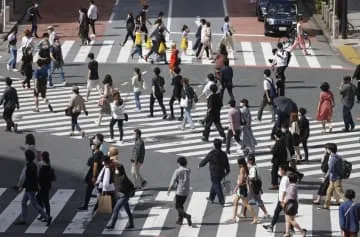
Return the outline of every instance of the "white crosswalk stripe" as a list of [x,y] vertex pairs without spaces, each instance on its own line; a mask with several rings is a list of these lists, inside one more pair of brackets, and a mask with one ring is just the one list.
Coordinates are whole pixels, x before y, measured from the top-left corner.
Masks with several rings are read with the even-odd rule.
[[[125,100],[129,121],[124,123],[124,144],[117,142],[113,145],[128,146],[133,145],[133,128],[140,128],[146,143],[146,149],[166,154],[182,155],[194,159],[202,159],[213,147],[212,143],[201,142],[203,128],[196,121],[203,119],[206,112],[206,103],[201,101],[196,104],[196,108],[191,113],[196,125],[195,130],[185,129],[180,129],[180,122],[176,120],[162,120],[160,111],[155,110],[154,117],[148,119],[149,95],[145,93],[141,96],[142,112],[135,111],[135,104],[132,93],[121,93]],[[69,117],[65,116],[64,110],[68,105],[72,93],[70,87],[56,87],[47,91],[47,97],[53,106],[55,113],[48,112],[47,105],[40,102],[39,113],[33,112],[34,104],[32,90],[24,90],[21,85],[21,81],[14,81],[13,86],[17,88],[20,99],[20,110],[14,113],[14,118],[19,130],[26,130],[38,132],[43,132],[58,136],[69,136],[71,122]],[[298,165],[298,169],[307,176],[321,175],[320,164],[319,160],[323,157],[323,145],[328,142],[338,143],[339,152],[344,158],[353,163],[353,170],[350,178],[360,178],[360,162],[357,158],[360,154],[360,145],[359,141],[360,131],[356,130],[348,133],[341,132],[343,122],[333,122],[333,133],[323,133],[321,124],[310,118],[310,128],[311,134],[308,141],[309,153],[309,160],[314,162]],[[258,167],[265,168],[271,168],[271,155],[269,147],[275,143],[270,140],[270,132],[273,126],[271,122],[271,115],[269,111],[264,111],[263,122],[254,120],[252,126],[253,132],[258,144],[256,148],[256,159]],[[91,97],[87,104],[88,116],[81,115],[78,122],[88,136],[101,132],[107,139],[110,133],[108,127],[110,116],[104,116],[100,127],[93,122],[97,119],[99,108],[97,104],[99,96],[96,91]],[[238,155],[236,147],[234,144],[230,150],[229,160],[230,164],[236,164]],[[227,115],[228,109],[223,107],[221,114],[222,127],[228,127]],[[209,141],[219,137],[217,130],[210,133]],[[85,86],[79,86],[81,94],[85,94]],[[176,114],[179,110],[179,105],[175,103],[174,108]],[[169,98],[164,98],[164,105],[168,106]],[[0,83],[0,91],[4,90],[4,83]],[[251,114],[255,117],[257,113],[254,109]],[[119,132],[115,130],[115,137],[119,137]],[[72,138],[81,139],[80,134]],[[4,127],[5,123],[1,121],[0,126]]]
[[[80,42],[73,40],[64,40],[62,43],[62,51],[65,64],[78,63],[84,63],[88,60],[87,56],[92,51],[99,63],[134,63],[138,61],[138,63],[146,63],[143,59],[135,60],[130,57],[134,46],[130,40],[122,47],[118,46],[119,42],[114,40],[97,41],[96,44],[92,44],[84,46],[80,46]],[[272,49],[277,47],[275,42],[252,42],[242,41],[235,43],[235,50],[229,52],[230,65],[263,66],[270,66],[268,59],[273,58]],[[329,63],[329,56],[325,57],[321,56],[326,53],[316,49],[309,49],[310,56],[303,56],[301,50],[295,50],[292,54],[291,59],[289,63],[289,67],[326,68],[333,68],[338,69],[343,67],[344,63],[340,60],[333,58],[334,63]],[[205,57],[200,60],[196,59],[196,58],[192,51],[193,39],[188,39],[188,46],[187,55],[179,55],[182,60],[182,64],[201,64],[212,65],[213,63]],[[166,52],[167,59],[169,60],[171,50],[170,50],[172,42],[177,42],[180,40],[171,38],[167,43],[168,49]],[[20,48],[17,52],[17,62],[21,61],[22,52]],[[213,52],[217,52],[218,42],[213,42]],[[148,51],[143,43],[143,55],[145,55]],[[36,53],[34,57],[34,63],[36,60]],[[7,59],[8,55],[2,58]],[[177,43],[178,48],[181,46]]]
[[[112,215],[101,215],[100,219],[98,215],[88,214],[93,210],[73,212],[73,206],[68,204],[74,201],[78,201],[79,196],[84,194],[74,189],[57,189],[52,196],[51,203],[51,213],[53,220],[51,225],[47,227],[44,223],[38,221],[36,216],[28,216],[28,221],[34,219],[28,227],[24,230],[24,236],[30,234],[77,235],[91,235],[98,236],[107,235],[128,236],[124,231],[128,221],[125,211],[121,210],[114,229],[110,230],[103,227],[102,232],[99,228],[99,225],[106,225],[103,218],[110,219]],[[217,228],[213,237],[234,236],[239,236],[239,231],[248,235],[256,237],[275,236],[276,233],[270,233],[263,229],[262,225],[270,221],[270,219],[262,221],[254,226],[249,223],[251,219],[228,223],[233,214],[232,196],[225,196],[225,207],[210,204],[206,198],[210,194],[207,192],[192,191],[188,196],[188,204],[185,206],[186,212],[192,216],[192,226],[188,226],[186,222],[177,230],[173,229],[172,236],[185,237],[192,237],[205,236],[200,233],[207,228],[208,223]],[[134,213],[134,221],[135,229],[131,232],[137,236],[162,236],[168,229],[172,229],[177,215],[173,203],[175,199],[175,191],[171,191],[169,196],[166,191],[145,190],[147,191],[137,191],[134,196],[129,200],[131,212]],[[332,206],[329,212],[313,212],[316,207],[311,204],[313,194],[308,194],[298,193],[299,207],[298,213],[296,219],[301,227],[307,229],[308,236],[317,235],[315,231],[322,231],[328,229],[332,236],[339,236],[339,222],[338,207]],[[13,226],[17,218],[21,211],[21,199],[24,193],[16,194],[8,188],[0,188],[2,192],[8,195],[0,195],[0,201],[5,208],[0,214],[1,218],[1,233],[7,233],[9,228]],[[270,214],[272,215],[277,204],[279,195],[275,192],[262,194],[265,206]],[[205,215],[209,208],[216,208],[220,215],[211,216]],[[249,229],[242,227],[240,231],[238,226],[248,222],[253,228]],[[254,206],[255,211],[260,218],[264,215],[258,207]],[[284,225],[277,225],[275,232],[279,232],[283,231]],[[319,226],[319,224],[324,225],[323,220],[329,219],[329,226]],[[97,198],[92,198],[91,208],[95,202]],[[321,227],[319,230],[314,229],[314,226]],[[149,203],[149,208],[143,205]]]

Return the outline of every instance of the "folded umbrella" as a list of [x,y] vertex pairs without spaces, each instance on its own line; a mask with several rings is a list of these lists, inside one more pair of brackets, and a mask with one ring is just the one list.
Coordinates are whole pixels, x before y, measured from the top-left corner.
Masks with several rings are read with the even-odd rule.
[[279,96],[274,99],[273,104],[276,110],[280,112],[290,114],[290,113],[294,113],[298,112],[298,108],[295,102],[291,99],[284,96]]

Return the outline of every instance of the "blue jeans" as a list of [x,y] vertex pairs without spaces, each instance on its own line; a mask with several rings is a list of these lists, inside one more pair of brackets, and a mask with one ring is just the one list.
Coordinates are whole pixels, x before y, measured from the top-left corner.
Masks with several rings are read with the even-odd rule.
[[56,69],[58,72],[59,72],[61,80],[64,82],[65,80],[64,75],[63,68],[64,67],[60,66],[56,68],[54,67],[54,63],[52,60],[51,65],[51,71],[50,76],[51,78],[54,73]]
[[135,45],[133,52],[131,54],[132,58],[136,53],[137,55],[138,53],[139,57],[143,57],[142,52],[142,45]]
[[113,211],[111,219],[111,226],[114,226],[118,218],[119,213],[120,209],[124,206],[126,212],[129,218],[130,223],[133,223],[133,217],[131,213],[128,201],[129,201],[129,197],[119,197],[113,209]]
[[139,92],[134,92],[134,96],[137,110],[138,109],[141,110],[141,106],[140,99],[141,91],[137,91]]
[[37,33],[37,20],[35,16],[34,15],[31,24],[32,22],[31,33],[34,37],[34,34],[36,37]]
[[51,67],[51,63],[47,64],[46,63],[44,67],[46,68],[48,75],[48,82],[49,86],[53,86],[52,80],[52,76],[51,73],[52,75],[51,70],[52,72]]
[[15,48],[11,48],[9,49],[10,53],[10,58],[8,62],[8,64],[10,67],[10,68],[14,69],[16,68],[17,56],[17,49]]
[[24,194],[21,204],[22,206],[22,210],[21,217],[22,221],[26,221],[27,211],[27,203],[30,199],[30,203],[42,217],[47,219],[49,217],[44,211],[39,204],[36,197],[36,192],[29,192],[25,191]]
[[352,117],[351,110],[353,108],[349,107],[343,105],[343,111],[342,109],[344,123],[346,131],[347,130],[352,129],[356,126],[355,125]]
[[191,109],[187,108],[184,108],[184,116],[182,124],[182,128],[183,126],[184,128],[187,122],[189,122],[192,129],[193,128],[195,127],[193,122],[192,120],[191,113]]
[[219,202],[219,203],[223,204],[225,202],[223,193],[222,189],[221,182],[223,178],[222,177],[218,177],[212,176],[211,179],[212,184],[211,187],[210,191],[209,198],[210,201],[214,201],[216,195],[217,195]]

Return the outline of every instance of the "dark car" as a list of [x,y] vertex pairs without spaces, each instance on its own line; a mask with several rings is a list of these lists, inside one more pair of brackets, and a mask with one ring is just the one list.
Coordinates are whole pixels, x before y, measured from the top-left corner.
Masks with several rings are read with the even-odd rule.
[[297,5],[295,1],[287,0],[272,0],[268,2],[264,19],[264,35],[266,36],[272,34],[285,34],[291,28],[296,25],[297,11]]
[[260,21],[264,21],[264,14],[266,13],[266,9],[268,4],[270,0],[257,0],[256,3],[256,12],[257,20]]

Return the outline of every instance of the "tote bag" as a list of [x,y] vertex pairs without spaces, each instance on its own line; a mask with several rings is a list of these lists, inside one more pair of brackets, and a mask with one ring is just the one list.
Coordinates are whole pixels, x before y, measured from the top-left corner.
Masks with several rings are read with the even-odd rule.
[[106,195],[100,194],[98,202],[99,202],[98,209],[99,213],[106,214],[111,214],[112,212],[112,202],[111,197],[110,195]]
[[166,48],[164,43],[162,41],[159,46],[158,53],[161,54],[165,53],[166,52]]

